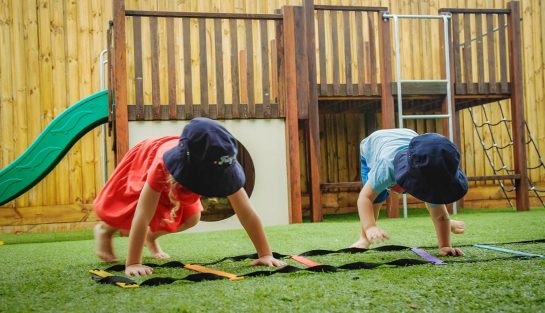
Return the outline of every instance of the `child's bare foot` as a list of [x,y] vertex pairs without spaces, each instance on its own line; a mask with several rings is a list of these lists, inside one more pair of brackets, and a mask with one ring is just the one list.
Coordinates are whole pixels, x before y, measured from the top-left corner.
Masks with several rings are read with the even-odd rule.
[[100,223],[95,226],[94,230],[94,234],[96,245],[96,255],[101,259],[106,262],[117,262],[117,258],[114,253],[112,239],[113,231],[106,228],[106,226]]
[[350,247],[353,248],[368,249],[370,245],[370,242],[366,239],[360,236],[360,239],[351,245]]
[[455,234],[460,234],[464,233],[465,229],[465,223],[462,221],[455,220],[451,220],[450,222],[451,228],[451,232]]
[[169,259],[170,255],[164,252],[159,245],[156,239],[152,236],[150,231],[148,231],[145,242],[145,245],[154,259]]

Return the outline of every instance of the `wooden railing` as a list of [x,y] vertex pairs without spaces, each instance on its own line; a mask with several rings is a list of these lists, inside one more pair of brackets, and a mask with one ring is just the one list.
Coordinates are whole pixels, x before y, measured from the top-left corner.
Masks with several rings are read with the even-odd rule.
[[249,118],[275,118],[284,116],[284,110],[279,101],[278,80],[278,71],[283,53],[277,44],[278,38],[282,38],[282,14],[239,14],[183,12],[127,11],[126,22],[128,31],[127,40],[128,114],[129,120],[182,120],[200,116],[204,116],[216,119]]
[[381,7],[332,6],[322,5],[315,5],[315,16],[318,54],[317,59],[317,78],[319,86],[319,96],[367,96],[380,95],[380,71],[379,42],[380,36],[385,36],[379,31],[380,19],[380,12],[388,9]]
[[441,9],[440,13],[452,13],[452,31],[454,67],[455,89],[457,95],[488,94],[510,94],[508,65],[508,58],[507,23],[509,10],[505,9]]

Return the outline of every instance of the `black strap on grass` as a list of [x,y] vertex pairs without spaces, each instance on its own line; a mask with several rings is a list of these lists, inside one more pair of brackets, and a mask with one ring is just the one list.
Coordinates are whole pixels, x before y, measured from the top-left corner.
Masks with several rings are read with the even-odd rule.
[[[290,265],[272,271],[264,270],[256,271],[241,275],[245,277],[268,276],[281,273],[291,273],[303,271],[329,273],[341,270],[351,270],[372,269],[382,266],[393,266],[402,267],[418,265],[431,264],[427,261],[416,259],[407,259],[405,258],[382,263],[358,262],[350,263],[338,266],[326,265],[319,265],[310,267],[302,268]],[[186,281],[197,282],[213,280],[226,279],[225,277],[210,273],[194,273],[181,278],[163,277],[155,277],[147,280],[139,284],[139,286],[156,286],[173,283],[179,281]],[[410,247],[397,245],[387,245],[370,249],[348,248],[337,250],[324,250],[320,249],[307,251],[298,255],[303,256],[319,256],[337,253],[363,253],[371,251],[375,251],[384,252],[410,250]],[[96,281],[100,283],[120,285],[119,283],[131,285],[138,284],[134,281],[126,277],[113,275],[105,277],[93,277]],[[523,256],[511,256],[509,257],[499,257],[487,259],[459,260],[449,260],[449,263],[471,263],[486,262],[502,260],[525,260],[532,259],[535,257]],[[238,261],[257,258],[257,254],[250,254],[226,257],[216,261],[207,263],[192,263],[202,265],[211,265],[220,263],[227,260]],[[184,268],[185,264],[178,261],[172,261],[162,264],[146,263],[145,265],[156,268]],[[535,243],[544,243],[545,239],[532,240],[491,244],[494,245],[522,244]],[[108,267],[105,271],[124,271],[125,266],[121,264]],[[291,256],[274,252],[273,253],[274,258],[285,258]]]
[[[147,263],[142,264],[153,268],[184,268],[185,264],[181,262],[177,261],[171,261],[163,264]],[[107,271],[114,271],[121,272],[125,270],[125,265],[121,264],[117,264],[109,267],[104,270]]]
[[[296,255],[303,256],[321,256],[330,254],[345,253],[353,254],[360,253],[364,253],[370,251],[377,251],[381,252],[396,251],[410,250],[411,248],[406,246],[396,245],[387,245],[369,249],[361,248],[345,248],[337,250],[332,250],[318,249],[306,251]],[[205,266],[217,264],[228,260],[231,261],[240,261],[248,259],[257,259],[258,257],[257,252],[252,254],[248,254],[226,257],[212,262],[204,263],[192,263]],[[286,258],[290,257],[291,255],[284,254],[273,252],[273,257],[277,259]]]

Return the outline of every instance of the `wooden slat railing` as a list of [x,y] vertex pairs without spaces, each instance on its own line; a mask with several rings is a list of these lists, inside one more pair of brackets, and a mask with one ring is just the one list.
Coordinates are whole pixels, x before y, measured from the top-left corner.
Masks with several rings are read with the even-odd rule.
[[278,44],[283,16],[279,14],[242,14],[146,11],[126,11],[126,23],[132,25],[127,48],[128,65],[127,73],[129,82],[128,95],[129,120],[183,120],[201,116],[217,119],[256,118],[276,118],[285,116],[283,107],[280,103],[278,87],[278,74],[283,63],[280,59],[285,54],[275,50],[284,48]]
[[507,24],[506,17],[510,11],[503,9],[448,9],[441,9],[440,13],[452,13],[452,31],[454,52],[453,56],[454,60],[455,90],[457,95],[502,94],[511,94],[508,79],[508,49],[506,33]]
[[317,32],[317,64],[319,68],[317,75],[319,96],[324,97],[351,96],[380,96],[379,85],[380,85],[378,25],[380,12],[388,10],[383,7],[333,6],[326,5],[315,5],[315,20]]

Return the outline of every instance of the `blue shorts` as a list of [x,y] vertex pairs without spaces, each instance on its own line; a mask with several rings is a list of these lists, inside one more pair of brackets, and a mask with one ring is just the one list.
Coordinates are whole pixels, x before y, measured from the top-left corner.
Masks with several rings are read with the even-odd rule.
[[[364,186],[368,179],[369,168],[367,165],[365,158],[362,156],[360,156],[361,168],[361,178]],[[385,201],[388,198],[389,194],[388,190],[384,190],[379,194],[373,202],[374,203],[381,203]]]

